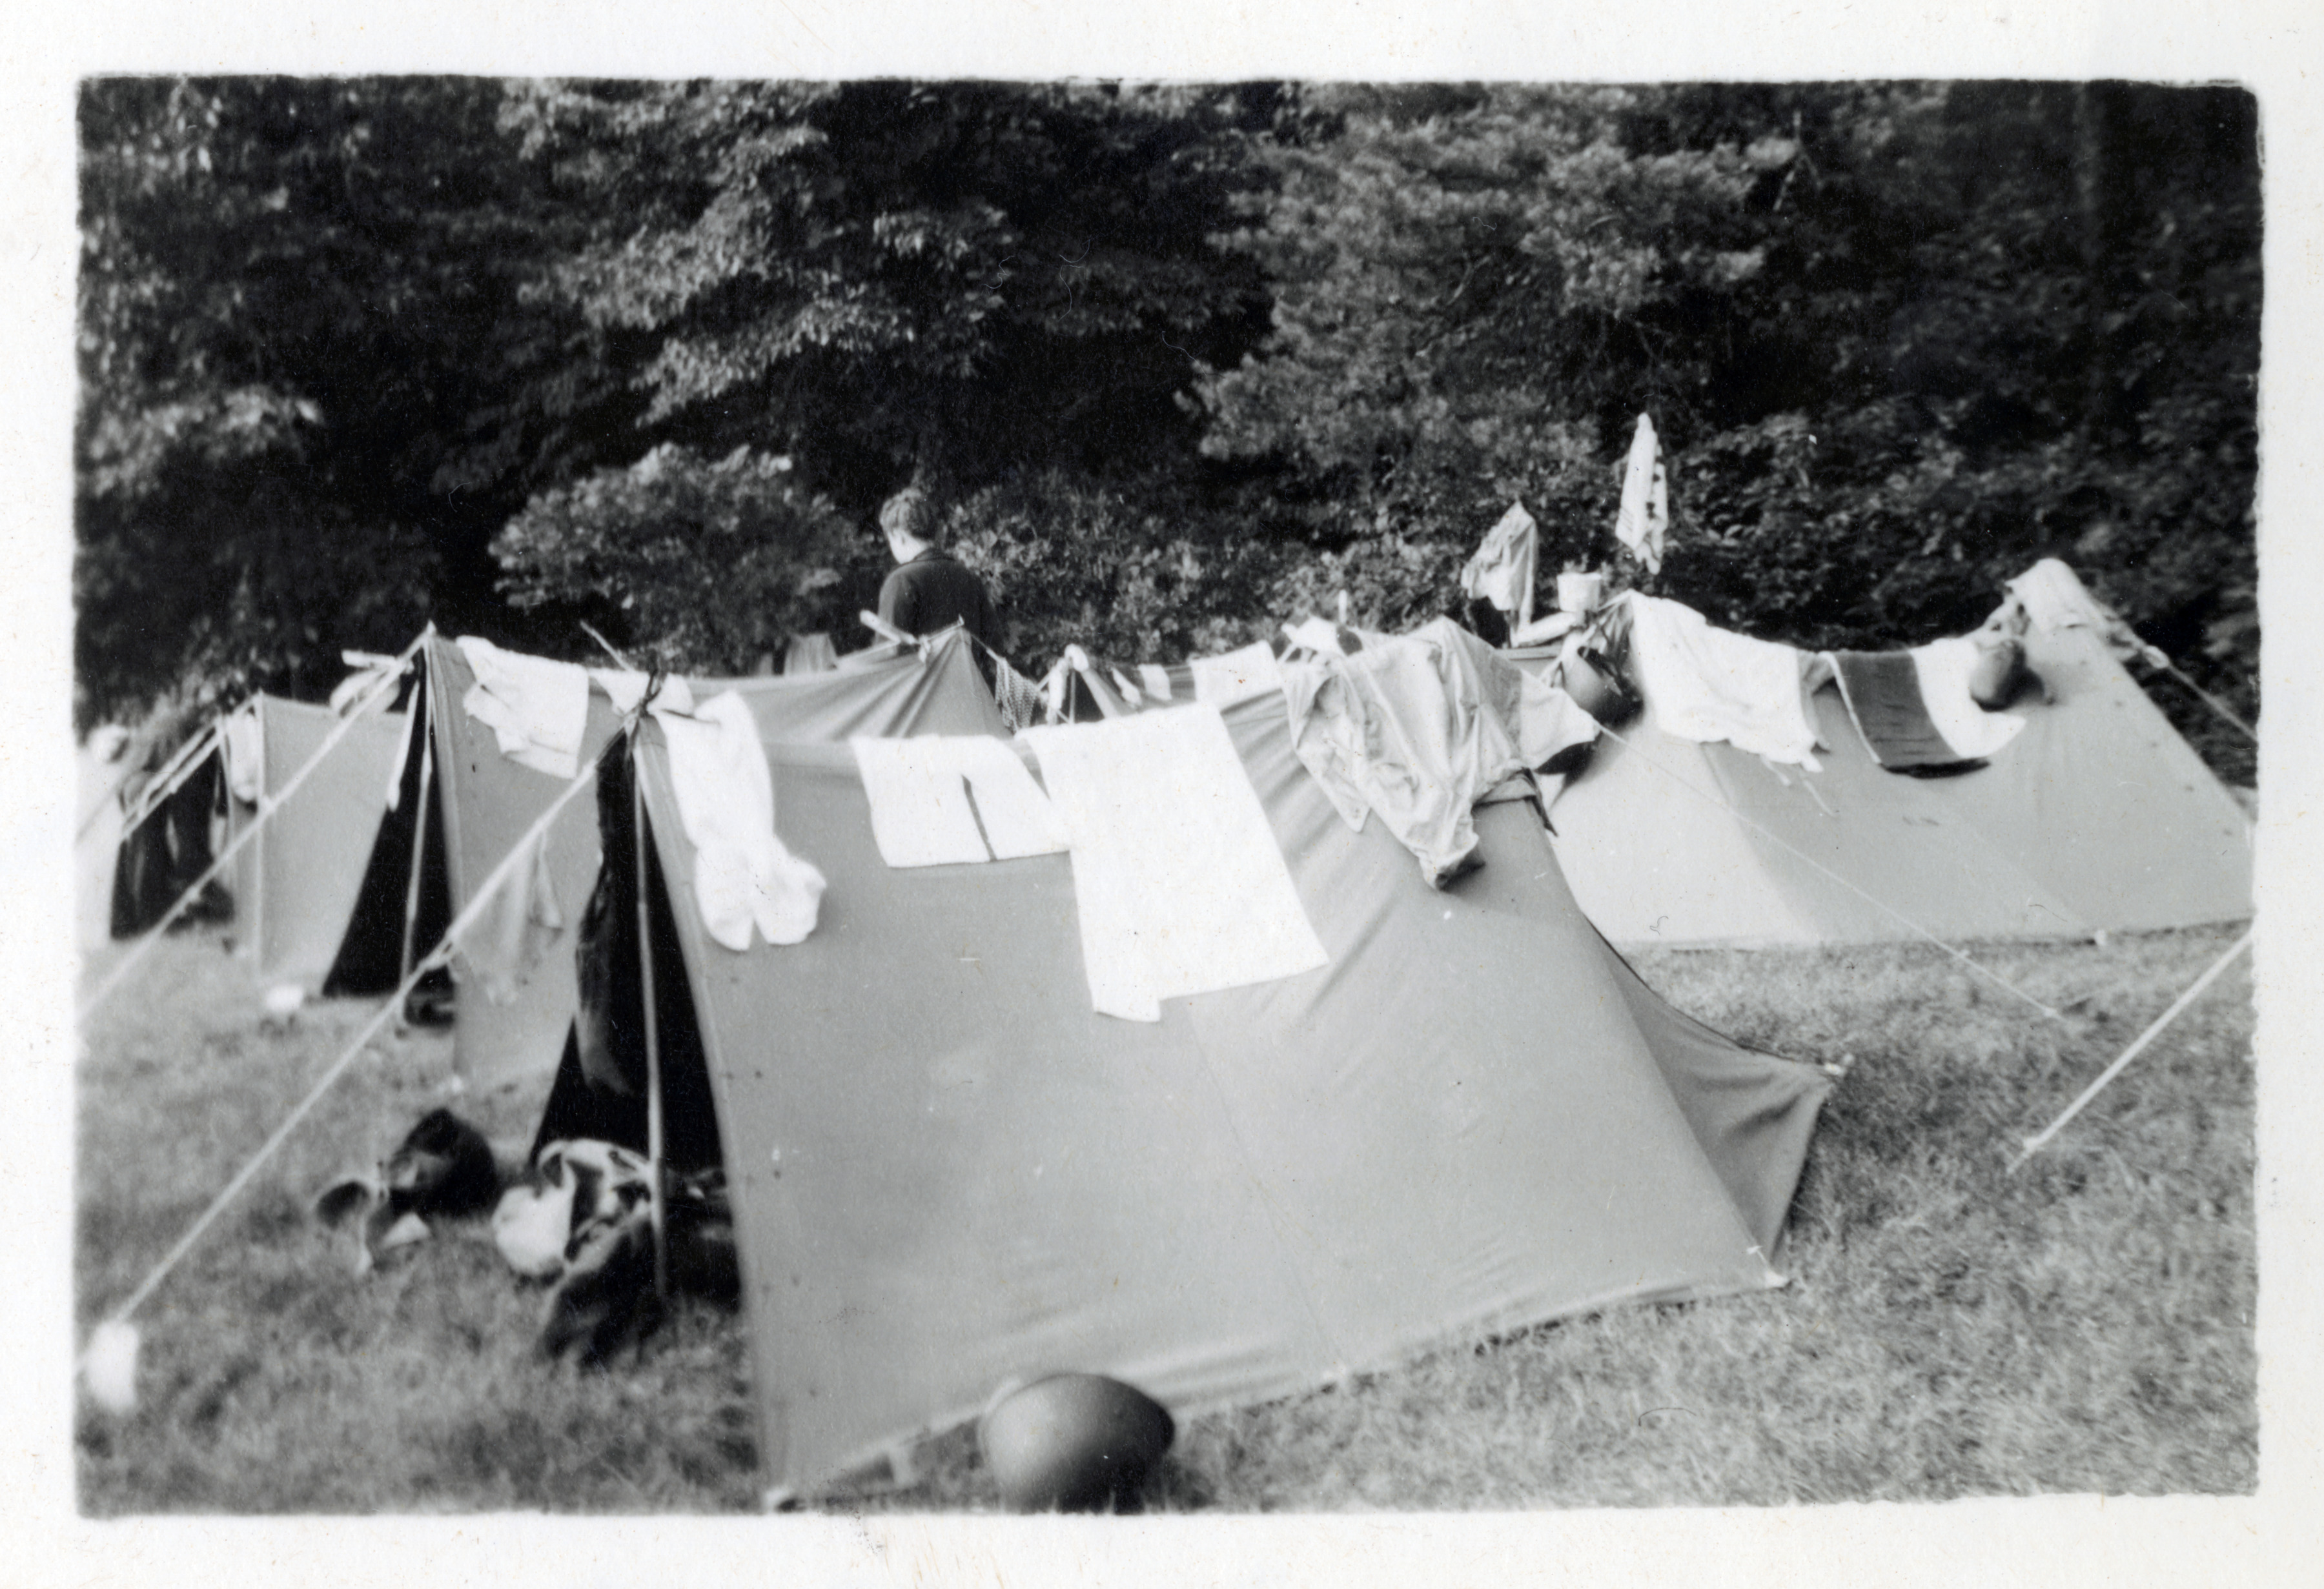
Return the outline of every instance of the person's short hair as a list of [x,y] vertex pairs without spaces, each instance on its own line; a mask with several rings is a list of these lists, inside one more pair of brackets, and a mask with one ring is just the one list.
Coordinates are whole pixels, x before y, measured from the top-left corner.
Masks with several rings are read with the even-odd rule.
[[911,485],[890,497],[879,511],[879,521],[884,533],[908,535],[934,546],[942,545],[942,527],[931,496],[920,487]]

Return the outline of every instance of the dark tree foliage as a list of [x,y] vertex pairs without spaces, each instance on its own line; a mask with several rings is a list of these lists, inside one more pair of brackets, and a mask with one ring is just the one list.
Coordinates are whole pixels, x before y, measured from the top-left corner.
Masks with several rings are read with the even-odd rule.
[[555,344],[558,383],[585,391],[592,380],[583,340],[524,302],[524,288],[556,229],[544,224],[533,177],[497,126],[498,87],[464,79],[93,80],[81,92],[80,400],[77,433],[77,666],[84,714],[120,710],[191,672],[227,693],[258,686],[312,695],[338,678],[340,648],[396,648],[431,614],[450,625],[489,624],[495,610],[484,544],[535,480],[552,478],[587,446],[506,420],[510,379]]
[[[1672,457],[1673,550],[1655,586],[1737,629],[1819,646],[1907,644],[1978,622],[2006,579],[2039,556],[2062,556],[2140,628],[2246,710],[2255,709],[2255,418],[2261,215],[2253,100],[2243,92],[2098,85],[1978,84],[1311,91],[1307,140],[1270,142],[1260,153],[1279,179],[1235,241],[1264,263],[1277,296],[1272,335],[1256,354],[1204,382],[1212,452],[1267,459],[1320,507],[1309,522],[1351,568],[1425,572],[1434,590],[1380,589],[1384,610],[1413,611],[1448,601],[1454,559],[1415,549],[1471,546],[1513,495],[1544,520],[1551,564],[1607,559],[1618,466],[1636,413],[1652,412]],[[2230,772],[2248,775],[2249,752],[2169,683],[2157,696]]]
[[[870,510],[908,478],[937,487],[964,553],[998,586],[1017,659],[1038,668],[1070,638],[1156,658],[1240,638],[1344,592],[1365,620],[1398,625],[1449,605],[1462,559],[1513,497],[1544,523],[1545,567],[1597,563],[1644,582],[1610,538],[1620,460],[1637,413],[1652,413],[1671,459],[1672,551],[1654,585],[1735,628],[1812,645],[1903,645],[1974,623],[2034,556],[2059,555],[2209,687],[2256,710],[2255,421],[2261,207],[2255,102],[2244,92],[2117,84],[1133,86],[981,83],[524,83],[237,78],[94,80],[83,89],[77,663],[85,719],[185,684],[320,692],[342,647],[392,648],[422,620],[571,655],[583,616],[666,661],[725,666],[785,629],[845,621],[877,586]],[[2249,755],[2169,682],[2155,692],[2225,771],[2248,776]]]
[[555,291],[598,327],[646,336],[654,347],[639,377],[659,432],[713,451],[744,444],[798,457],[843,502],[861,511],[917,475],[970,491],[1018,469],[1056,467],[1098,475],[1192,449],[1194,427],[1174,401],[1197,359],[1240,351],[1263,302],[1257,269],[1212,245],[1239,186],[1240,142],[1223,134],[1263,120],[1270,90],[995,84],[715,83],[532,85],[512,93],[503,116],[567,203],[594,222],[586,241],[549,272]]

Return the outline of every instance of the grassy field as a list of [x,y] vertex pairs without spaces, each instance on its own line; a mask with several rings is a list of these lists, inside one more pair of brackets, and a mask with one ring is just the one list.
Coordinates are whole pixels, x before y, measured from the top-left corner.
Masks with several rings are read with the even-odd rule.
[[[1978,951],[2004,976],[2072,1013],[2053,1024],[1926,948],[1762,954],[1654,952],[1639,969],[1675,1004],[1744,1040],[1806,1060],[1856,1061],[1827,1108],[1793,1214],[1788,1289],[1700,1304],[1622,1309],[1434,1355],[1327,1392],[1191,1422],[1150,1493],[1155,1511],[1247,1511],[1757,1504],[2057,1493],[2250,1493],[2256,1481],[2252,1017],[2247,971],[2239,964],[2047,1151],[2012,1174],[2007,1149],[2046,1122],[2233,939],[2223,930]],[[380,1158],[416,1117],[448,1097],[449,1039],[418,1033],[377,1042],[143,1309],[140,1407],[118,1419],[83,1406],[76,1430],[81,1508],[88,1513],[752,1510],[760,1495],[742,1325],[731,1312],[688,1305],[630,1369],[588,1375],[530,1357],[543,1293],[505,1270],[481,1221],[452,1226],[358,1281],[347,1246],[313,1226],[308,1199],[338,1172]],[[287,1030],[263,1027],[250,981],[215,932],[174,938],[87,1031],[78,1071],[77,1280],[80,1336],[178,1236],[373,1013],[369,1003],[310,1005]],[[965,1430],[931,1442],[914,1488],[837,1493],[826,1510],[987,1510],[997,1503]],[[456,1106],[496,1137],[528,1136],[546,1082]]]

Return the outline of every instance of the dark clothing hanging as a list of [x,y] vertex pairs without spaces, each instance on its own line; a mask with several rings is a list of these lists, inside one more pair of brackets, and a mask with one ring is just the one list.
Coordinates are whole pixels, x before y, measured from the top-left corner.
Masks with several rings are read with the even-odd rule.
[[[132,938],[152,928],[192,882],[209,868],[215,857],[210,831],[213,813],[225,796],[218,755],[207,756],[122,841],[116,857],[109,931],[115,938]],[[210,880],[198,898],[177,916],[174,925],[232,918],[233,898],[217,879]]]

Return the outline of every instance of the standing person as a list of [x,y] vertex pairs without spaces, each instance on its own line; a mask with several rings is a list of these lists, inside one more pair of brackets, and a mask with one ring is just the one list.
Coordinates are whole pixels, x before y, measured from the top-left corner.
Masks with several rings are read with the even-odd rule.
[[986,650],[976,655],[977,665],[990,683],[992,670],[988,653],[997,650],[1001,637],[991,603],[979,578],[942,547],[943,530],[927,492],[911,486],[890,498],[880,511],[880,522],[898,566],[886,579],[880,593],[878,613],[881,620],[911,635],[929,634],[960,620]]

